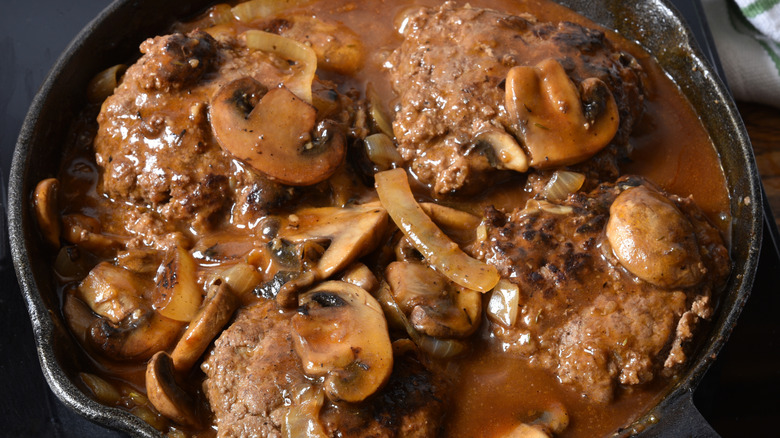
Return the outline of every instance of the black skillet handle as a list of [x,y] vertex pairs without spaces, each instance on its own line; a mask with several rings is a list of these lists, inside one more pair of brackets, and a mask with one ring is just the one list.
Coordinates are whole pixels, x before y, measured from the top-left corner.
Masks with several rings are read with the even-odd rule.
[[669,437],[692,438],[720,438],[720,436],[710,425],[694,405],[692,400],[693,392],[685,392],[665,406],[663,410],[663,416],[660,422],[647,431],[642,437],[661,437],[665,438]]

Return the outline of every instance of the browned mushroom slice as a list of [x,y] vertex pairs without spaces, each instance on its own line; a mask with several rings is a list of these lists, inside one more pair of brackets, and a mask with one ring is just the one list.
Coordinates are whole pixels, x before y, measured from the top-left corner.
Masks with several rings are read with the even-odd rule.
[[198,428],[201,424],[199,417],[197,403],[194,398],[181,388],[175,380],[173,368],[173,360],[166,352],[160,351],[153,356],[147,366],[145,377],[145,384],[149,400],[156,409],[166,417],[182,425]]
[[315,129],[317,111],[312,105],[302,100],[285,87],[276,88],[266,92],[260,83],[250,78],[242,78],[224,85],[212,99],[210,110],[211,126],[221,147],[272,179],[285,184],[303,186],[318,183],[332,175],[344,159],[346,149],[344,135],[333,123],[323,122]]
[[202,307],[178,342],[171,356],[176,370],[182,372],[189,370],[203,353],[211,342],[220,332],[230,319],[239,304],[237,299],[226,283],[214,284],[211,293]]
[[506,169],[521,172],[527,171],[529,167],[529,161],[526,153],[518,143],[513,136],[502,130],[489,130],[478,134],[475,139],[475,142],[489,146],[495,159],[494,166],[498,169]]
[[102,262],[94,267],[79,285],[77,291],[79,298],[91,308],[93,312],[115,324],[119,324],[123,320],[145,306],[144,291],[152,289],[151,282],[123,268],[115,266],[107,262]]
[[370,293],[371,293],[379,287],[379,281],[372,271],[365,264],[359,263],[355,263],[346,270],[342,276],[342,280],[360,287]]
[[698,283],[707,271],[702,263],[697,241],[691,223],[670,200],[658,192],[640,185],[622,192],[615,200],[610,209],[610,216],[606,230],[606,234],[613,251],[623,267],[641,279],[661,287],[670,288],[689,287]]
[[363,289],[349,283],[338,281],[328,281],[299,296],[299,311],[291,319],[294,347],[301,360],[306,373],[315,376],[324,376],[324,385],[327,397],[332,401],[359,402],[370,396],[385,384],[391,374],[393,363],[392,348],[384,315],[378,302]]
[[67,241],[98,255],[111,259],[122,246],[121,239],[115,236],[108,236],[102,233],[101,224],[97,219],[80,214],[70,214],[62,217],[62,237]]
[[440,338],[461,338],[469,335],[475,331],[479,325],[481,312],[481,293],[463,288],[452,283],[445,277],[425,265],[406,262],[392,262],[386,269],[385,275],[390,286],[395,300],[407,316],[416,330],[429,336]]
[[58,194],[59,181],[55,178],[49,178],[39,182],[35,189],[33,202],[39,228],[46,241],[56,247],[59,247],[60,240],[60,226],[58,214]]
[[548,58],[533,67],[520,66],[512,68],[506,76],[506,108],[516,134],[522,139],[530,155],[530,167],[544,169],[577,163],[593,155],[607,145],[618,131],[619,116],[616,102],[608,87],[598,78],[588,78],[581,83],[581,92],[571,80],[559,62]]
[[324,279],[344,269],[358,258],[373,250],[384,232],[388,218],[386,210],[376,203],[360,205],[344,208],[329,207],[305,209],[296,212],[298,226],[292,233],[287,230],[282,231],[279,235],[286,241],[295,243],[313,241],[322,243],[331,242],[318,262],[316,268],[318,278]]
[[[144,296],[145,292],[153,289],[152,282],[130,271],[103,261],[93,268],[87,276],[79,285],[75,293],[76,297],[67,296],[65,312],[71,326],[81,339],[85,340],[110,357],[117,359],[144,359],[172,344],[180,332],[182,324],[160,315],[152,309]],[[93,311],[86,310],[85,306]]]
[[88,340],[90,344],[97,348],[109,357],[120,360],[126,359],[135,360],[147,359],[157,352],[166,349],[175,341],[183,327],[182,323],[164,317],[152,310],[141,310],[139,315],[126,318],[118,324],[113,324],[102,318],[95,318],[88,331]]

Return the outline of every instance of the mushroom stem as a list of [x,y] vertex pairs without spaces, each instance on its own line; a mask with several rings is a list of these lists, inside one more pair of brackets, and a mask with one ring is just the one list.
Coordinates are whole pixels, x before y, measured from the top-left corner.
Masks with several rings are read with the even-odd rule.
[[200,427],[201,423],[198,413],[198,408],[196,400],[180,387],[176,381],[173,370],[173,360],[166,352],[160,351],[154,355],[147,366],[146,375],[146,388],[149,400],[156,409],[164,416],[182,425],[193,427]]
[[226,283],[219,282],[213,286],[206,302],[194,318],[172,352],[172,358],[175,370],[179,372],[189,371],[211,342],[228,322],[239,305],[239,302]]

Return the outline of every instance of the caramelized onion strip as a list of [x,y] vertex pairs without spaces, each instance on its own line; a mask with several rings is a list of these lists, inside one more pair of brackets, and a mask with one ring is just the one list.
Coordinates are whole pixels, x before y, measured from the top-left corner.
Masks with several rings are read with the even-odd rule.
[[117,64],[100,72],[91,79],[87,87],[87,97],[90,102],[95,103],[101,102],[114,93],[115,88],[119,85],[122,76],[128,67],[123,64]]
[[443,233],[425,213],[414,198],[404,169],[399,168],[375,174],[376,187],[380,200],[390,216],[418,251],[425,257],[429,264],[452,281],[466,288],[482,292],[490,291],[499,282],[499,275],[496,268],[469,256],[460,249],[458,245]]

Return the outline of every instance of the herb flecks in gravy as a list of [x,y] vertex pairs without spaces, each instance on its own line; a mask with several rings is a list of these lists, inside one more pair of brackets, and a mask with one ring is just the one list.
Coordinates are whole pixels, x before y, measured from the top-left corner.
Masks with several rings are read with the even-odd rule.
[[717,294],[728,276],[730,263],[724,240],[728,199],[722,171],[706,132],[675,86],[643,50],[560,6],[542,1],[402,2],[332,0],[279,2],[256,0],[232,7],[223,3],[141,44],[141,57],[127,68],[108,69],[91,84],[87,94],[106,98],[86,110],[74,127],[58,178],[42,181],[34,195],[36,216],[46,243],[58,247],[54,268],[68,325],[82,349],[79,383],[102,403],[127,409],[164,432],[205,436],[591,436],[613,433],[646,410],[686,364],[694,334],[712,313]]

